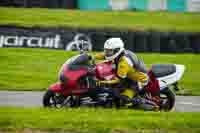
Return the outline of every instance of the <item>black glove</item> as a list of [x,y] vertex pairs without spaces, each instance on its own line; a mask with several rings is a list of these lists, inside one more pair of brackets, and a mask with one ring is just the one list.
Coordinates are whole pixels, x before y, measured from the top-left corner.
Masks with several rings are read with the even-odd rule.
[[88,53],[88,58],[91,62],[92,65],[95,65],[95,60],[94,56],[93,56],[89,54]]
[[146,91],[144,90],[146,89],[143,89],[138,92],[138,93],[140,96],[144,96]]
[[88,55],[89,60],[92,60],[93,58],[93,56],[89,54]]

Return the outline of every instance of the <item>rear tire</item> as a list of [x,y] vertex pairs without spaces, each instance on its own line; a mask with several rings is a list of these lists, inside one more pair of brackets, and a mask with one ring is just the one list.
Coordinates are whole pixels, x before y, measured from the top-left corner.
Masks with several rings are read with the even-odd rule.
[[[161,103],[161,107],[163,107],[161,109],[165,111],[169,111],[172,110],[175,104],[175,94],[171,89],[167,88],[165,89],[162,91],[161,90],[161,95],[165,95],[167,100],[166,103],[162,104],[164,103]],[[162,98],[161,99],[162,101]]]

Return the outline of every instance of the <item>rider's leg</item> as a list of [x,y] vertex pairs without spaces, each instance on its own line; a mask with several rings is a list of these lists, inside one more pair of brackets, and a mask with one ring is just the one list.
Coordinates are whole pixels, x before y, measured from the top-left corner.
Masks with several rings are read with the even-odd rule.
[[119,88],[115,88],[114,90],[113,88],[113,95],[115,103],[117,108],[120,108],[120,105],[124,105],[132,102],[131,101],[131,100],[134,95],[134,92],[132,92],[132,89]]
[[116,107],[116,108],[120,108],[120,98],[121,100],[120,95],[120,89],[118,88],[113,88],[112,91],[113,96]]
[[121,99],[123,103],[123,104],[127,104],[132,103],[132,98],[136,95],[135,91],[132,90],[134,89],[128,88],[126,89],[124,89],[124,91],[120,93]]
[[159,111],[159,107],[158,106],[154,106],[149,104],[141,104],[137,106],[136,105],[136,109],[138,109],[146,111]]
[[146,94],[145,89],[143,94],[141,98],[140,91],[144,89],[141,89],[141,86],[138,85],[141,85],[137,82],[132,80],[129,80],[129,87],[132,88],[133,92],[135,92],[135,95],[132,97],[136,96],[136,97],[131,99],[133,100],[131,101],[133,105],[134,108],[148,111],[154,111],[158,110],[158,107],[154,101],[151,101],[151,99],[148,99],[144,98],[143,99],[145,92]]

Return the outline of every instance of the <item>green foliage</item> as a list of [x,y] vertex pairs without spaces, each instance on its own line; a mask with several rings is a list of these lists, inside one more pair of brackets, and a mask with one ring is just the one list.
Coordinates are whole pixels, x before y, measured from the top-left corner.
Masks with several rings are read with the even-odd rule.
[[0,8],[0,25],[10,25],[26,27],[35,27],[33,26],[42,27],[58,27],[91,28],[111,28],[118,29],[141,30],[148,30],[171,31],[183,31],[200,32],[200,13],[186,13],[164,12],[146,12],[124,11],[91,11],[69,10],[43,9],[31,8],[33,9],[13,8]]

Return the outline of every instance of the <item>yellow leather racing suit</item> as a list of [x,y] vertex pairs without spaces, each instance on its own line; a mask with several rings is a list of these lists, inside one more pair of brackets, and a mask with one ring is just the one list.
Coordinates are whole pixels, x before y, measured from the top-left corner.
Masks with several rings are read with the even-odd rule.
[[[114,61],[117,67],[116,73],[117,75],[116,79],[111,80],[107,81],[100,81],[101,83],[110,84],[115,84],[121,82],[121,80],[126,79],[133,81],[135,81],[138,83],[138,87],[137,89],[142,89],[143,87],[143,86],[147,85],[148,81],[148,77],[146,68],[142,60],[139,59],[133,52],[126,50],[125,51],[122,55],[121,55],[117,61]],[[133,88],[127,88],[126,90],[125,88],[123,92],[121,92],[121,95],[124,95],[130,98],[134,97],[134,96],[136,92],[136,90],[135,91],[134,93],[133,89],[134,90]],[[98,53],[100,54],[96,54],[95,57],[97,59],[101,59],[99,60],[105,59],[105,57],[104,53]],[[141,91],[139,90],[137,90],[137,91]]]

